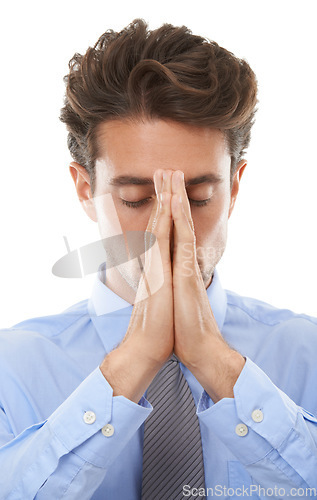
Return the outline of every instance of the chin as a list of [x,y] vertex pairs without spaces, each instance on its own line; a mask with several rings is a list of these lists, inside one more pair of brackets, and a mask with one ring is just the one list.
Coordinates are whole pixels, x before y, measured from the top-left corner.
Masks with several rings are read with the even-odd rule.
[[209,274],[202,273],[202,277],[204,284],[206,288],[209,286],[212,280],[213,273],[211,274],[207,273]]
[[209,286],[209,283],[210,285],[214,273],[215,267],[216,266],[212,266],[204,267],[200,264],[198,263],[202,277],[205,287]]

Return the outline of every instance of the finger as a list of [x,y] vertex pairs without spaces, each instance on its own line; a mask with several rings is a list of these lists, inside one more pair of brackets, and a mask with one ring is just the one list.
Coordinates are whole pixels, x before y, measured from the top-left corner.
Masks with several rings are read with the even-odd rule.
[[152,232],[154,231],[155,225],[156,225],[159,213],[160,213],[161,195],[163,188],[163,170],[161,169],[157,169],[154,173],[153,178],[155,191],[156,195],[146,230]]
[[160,207],[160,202],[159,195],[162,185],[163,180],[162,179],[162,174],[163,174],[162,170],[156,170],[153,177],[156,195],[150,215],[146,230],[146,231],[153,232],[157,219]]
[[[187,279],[193,276],[197,276],[198,268],[196,253],[196,238],[192,227],[186,215],[181,195],[177,194],[173,194],[171,204],[172,216],[174,224],[174,236],[173,259],[173,279],[174,287],[179,286],[180,282],[175,278],[182,277]],[[184,289],[182,293],[186,293]]]
[[159,195],[162,191],[163,179],[163,170],[161,169],[157,169],[154,173],[153,177],[156,196],[159,197]]
[[170,194],[172,191],[172,179],[173,171],[171,170],[163,170],[163,179],[162,192],[165,192]]
[[160,247],[164,255],[164,261],[169,264],[170,260],[170,240],[172,224],[171,205],[171,177],[172,171],[164,170],[162,173],[162,184],[160,196],[160,207],[157,221],[155,229],[155,233],[159,241]]
[[160,169],[153,174],[156,197],[154,205],[152,209],[147,229],[158,236],[162,235],[162,239],[166,239],[167,235],[169,238],[170,227],[172,223],[170,204],[171,196],[171,171],[164,171]]
[[190,205],[185,186],[184,175],[183,171],[178,170],[173,173],[172,180],[172,195],[176,194],[181,197],[182,201],[182,206],[186,216],[194,232],[194,227],[192,219]]
[[153,268],[159,269],[162,265],[157,250],[158,245],[156,240],[157,236],[156,228],[160,210],[161,209],[160,198],[160,190],[161,192],[163,182],[162,171],[158,169],[155,172],[153,178],[156,195],[154,201],[144,236],[144,256],[143,267],[135,301],[135,303],[139,302],[147,298],[154,293],[153,289],[159,289],[162,284],[162,279],[160,280],[154,275]]
[[195,244],[195,234],[191,223],[186,215],[182,196],[179,194],[172,194],[171,207],[172,216],[174,223],[174,245],[181,243],[186,243]]
[[[155,173],[154,180],[157,194],[155,202],[157,208],[153,207],[148,226],[148,230],[154,235],[157,241],[160,257],[160,264],[158,261],[157,247],[156,252],[146,251],[146,256],[147,272],[155,272],[155,268],[159,269],[161,263],[163,266],[164,274],[171,272],[170,251],[170,236],[172,224],[172,220],[170,204],[171,198],[171,180],[166,175],[163,180],[163,171]],[[151,248],[153,244],[153,239],[151,242]]]

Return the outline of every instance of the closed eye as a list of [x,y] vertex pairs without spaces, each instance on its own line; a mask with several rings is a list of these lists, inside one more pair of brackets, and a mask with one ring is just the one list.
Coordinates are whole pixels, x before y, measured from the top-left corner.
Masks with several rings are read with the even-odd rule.
[[[138,208],[146,204],[152,200],[154,198],[150,197],[134,202],[129,201],[121,198],[121,200],[122,204],[127,206],[131,208]],[[207,203],[212,199],[210,198],[203,200],[193,200],[189,198],[190,203],[195,206],[199,207],[207,205]]]
[[149,202],[152,198],[146,198],[141,200],[140,200],[136,202],[132,202],[127,200],[121,199],[122,204],[123,204],[131,208],[138,208],[143,205]]

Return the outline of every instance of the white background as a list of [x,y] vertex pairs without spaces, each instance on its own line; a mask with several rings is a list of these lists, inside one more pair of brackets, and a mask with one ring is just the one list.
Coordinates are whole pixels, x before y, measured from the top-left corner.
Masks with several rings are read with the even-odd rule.
[[317,306],[315,286],[317,276],[316,209],[317,162],[316,157],[316,119],[317,113],[316,84],[316,1],[261,1],[250,0],[179,2],[122,1],[118,2],[66,0],[52,2],[20,1],[7,2],[1,13],[1,188],[0,205],[1,217],[0,292],[1,306],[0,327],[7,327],[28,318],[56,313],[89,296],[95,275],[80,280],[56,278],[51,271],[53,263],[66,253],[63,236],[67,236],[71,250],[98,238],[97,226],[84,214],[78,201],[68,167],[71,160],[66,145],[66,130],[58,119],[64,92],[63,76],[67,73],[68,61],[75,52],[84,52],[106,29],[120,30],[137,17],[145,19],[152,30],[165,22],[188,26],[194,33],[214,40],[240,57],[246,58],[256,74],[259,82],[259,109],[248,155],[248,166],[243,178],[235,210],[230,220],[227,250],[218,268],[223,286],[240,294],[255,297],[277,306],[317,316]]

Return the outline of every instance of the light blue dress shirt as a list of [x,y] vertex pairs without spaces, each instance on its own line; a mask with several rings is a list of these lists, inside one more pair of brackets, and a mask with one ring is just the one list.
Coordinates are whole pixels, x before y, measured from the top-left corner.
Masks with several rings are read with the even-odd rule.
[[[138,405],[122,396],[112,397],[112,389],[98,368],[105,355],[121,342],[127,329],[133,307],[111,291],[104,283],[104,275],[101,269],[93,287],[91,298],[80,302],[59,314],[27,320],[0,332],[0,498],[14,500],[100,499],[117,500],[138,500],[141,496],[143,425],[152,409],[144,394]],[[187,367],[180,365],[194,396],[201,430],[205,472],[206,496],[237,499],[246,496],[256,498],[303,498],[317,494],[317,418],[317,342],[317,319],[276,308],[254,299],[244,297],[222,289],[217,271],[207,293],[218,326],[226,341],[246,357],[247,361],[234,387],[234,398],[225,398],[214,404]],[[190,490],[190,485],[184,485],[184,498],[196,498],[199,492]]]

